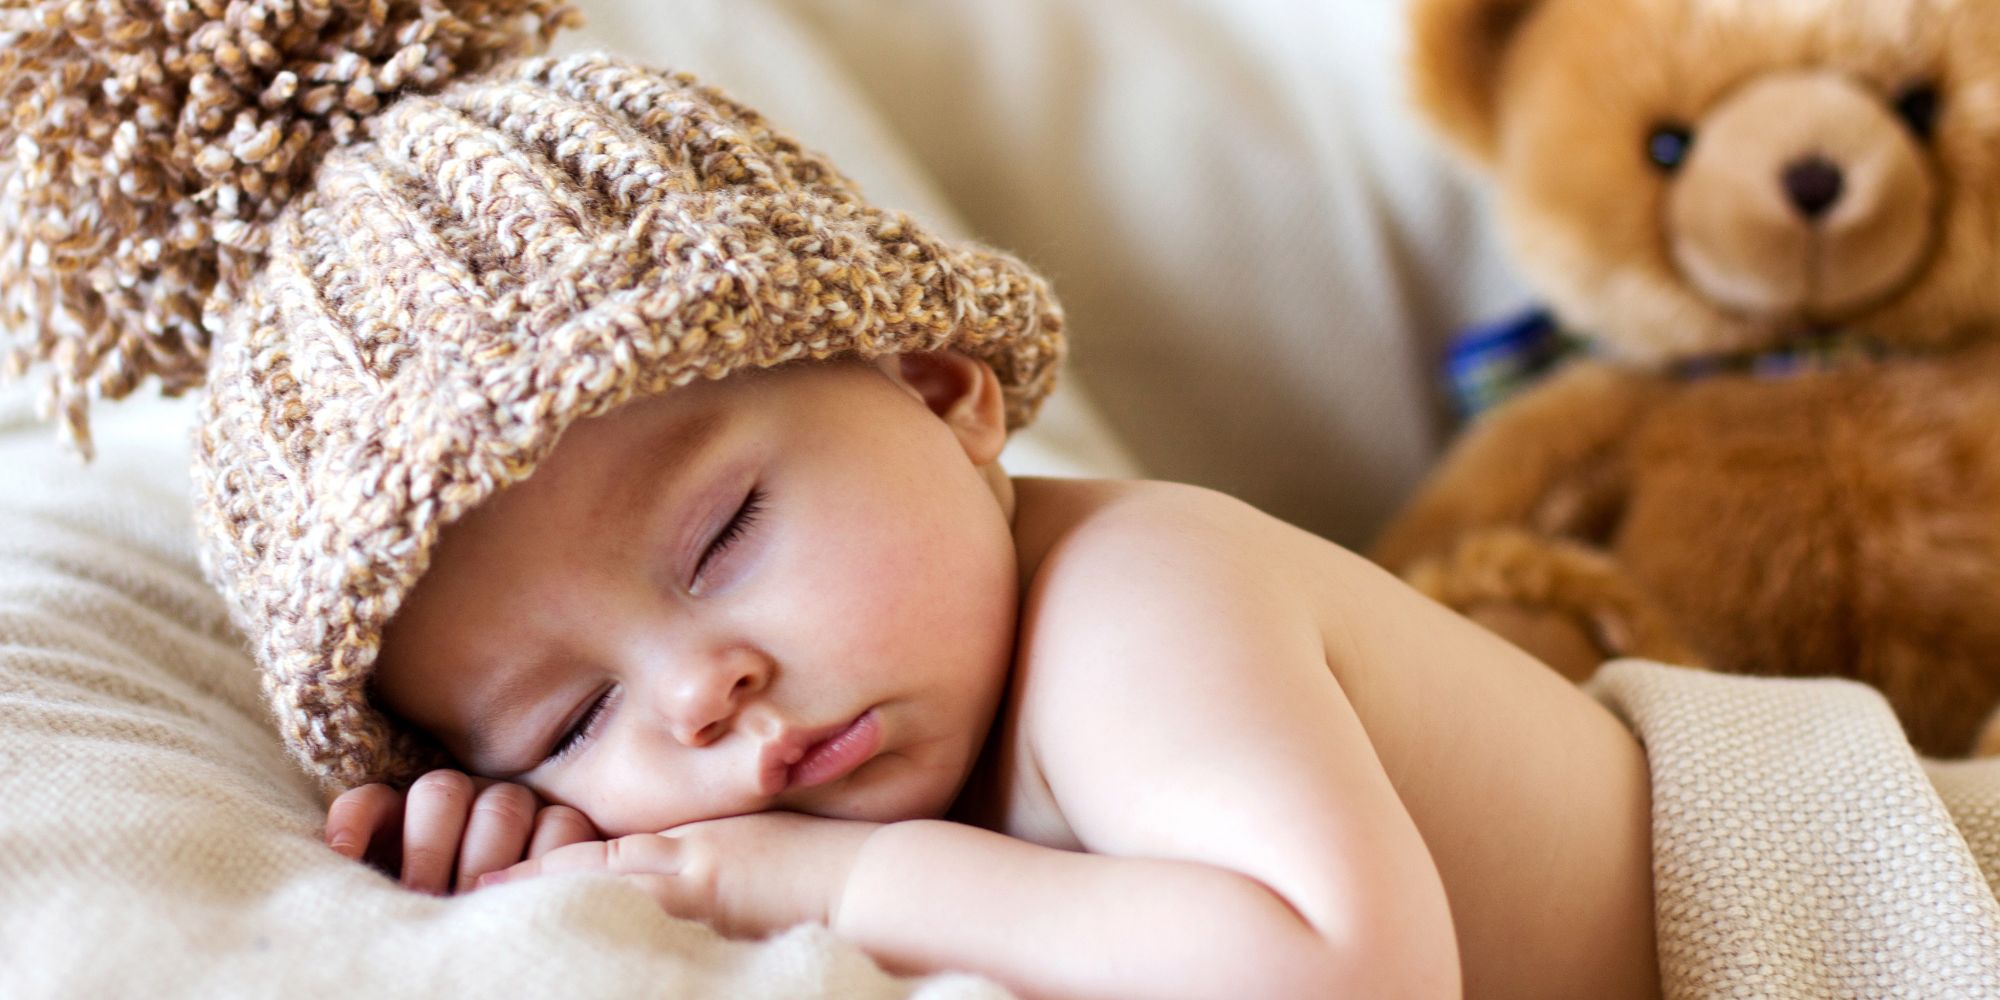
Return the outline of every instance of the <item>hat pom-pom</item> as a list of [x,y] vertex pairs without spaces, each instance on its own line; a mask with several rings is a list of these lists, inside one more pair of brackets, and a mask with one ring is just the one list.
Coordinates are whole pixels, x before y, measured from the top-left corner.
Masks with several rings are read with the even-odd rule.
[[510,56],[539,50],[577,15],[559,0],[29,0],[0,10],[0,341],[7,376],[47,365],[43,416],[58,417],[78,450],[90,455],[86,408],[90,398],[121,399],[149,375],[171,396],[202,382],[212,325],[263,257],[267,228],[328,148],[361,137],[363,119],[401,92],[430,90]]

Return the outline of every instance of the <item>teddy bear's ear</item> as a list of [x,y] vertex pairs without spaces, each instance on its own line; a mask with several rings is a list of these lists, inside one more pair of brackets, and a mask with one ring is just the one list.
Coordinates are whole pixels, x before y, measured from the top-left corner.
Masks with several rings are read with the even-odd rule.
[[1508,50],[1538,0],[1413,0],[1411,7],[1411,67],[1413,93],[1422,109],[1455,144],[1483,165],[1491,162],[1496,152],[1497,129],[1495,96],[1499,74]]

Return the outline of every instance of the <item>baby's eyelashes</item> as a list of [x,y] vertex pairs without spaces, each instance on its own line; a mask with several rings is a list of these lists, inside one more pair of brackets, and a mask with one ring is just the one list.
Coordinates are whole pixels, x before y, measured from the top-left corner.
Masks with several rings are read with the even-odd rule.
[[589,705],[584,715],[559,738],[556,744],[545,756],[544,763],[555,763],[567,758],[570,754],[597,735],[611,701],[615,687],[600,692]]
[[704,584],[709,566],[750,531],[764,510],[765,494],[761,487],[752,487],[729,521],[722,527],[706,549],[695,567],[693,579],[690,583],[690,593],[699,594],[713,588]]

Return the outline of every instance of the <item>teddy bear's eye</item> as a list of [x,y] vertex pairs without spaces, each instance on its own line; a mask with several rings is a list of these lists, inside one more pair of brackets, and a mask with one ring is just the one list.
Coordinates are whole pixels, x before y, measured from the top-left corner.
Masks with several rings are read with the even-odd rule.
[[1921,83],[1908,88],[1895,100],[1894,107],[1896,112],[1920,140],[1929,140],[1934,132],[1940,101],[1936,86],[1929,83]]
[[1675,123],[1667,123],[1657,127],[1648,135],[1647,150],[1650,161],[1667,173],[1671,173],[1679,168],[1687,156],[1693,141],[1693,132],[1685,126]]

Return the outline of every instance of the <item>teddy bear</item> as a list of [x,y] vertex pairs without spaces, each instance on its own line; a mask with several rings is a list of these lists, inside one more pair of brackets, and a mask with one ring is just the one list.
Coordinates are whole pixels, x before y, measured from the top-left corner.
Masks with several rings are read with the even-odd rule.
[[1922,753],[1964,754],[2000,696],[2000,4],[1983,0],[1411,0],[1411,88],[1421,110],[1490,185],[1513,262],[1582,349],[1544,378],[1472,421],[1370,552],[1380,563],[1579,679],[1611,656],[1640,656],[1750,674],[1854,677],[1881,690]]

